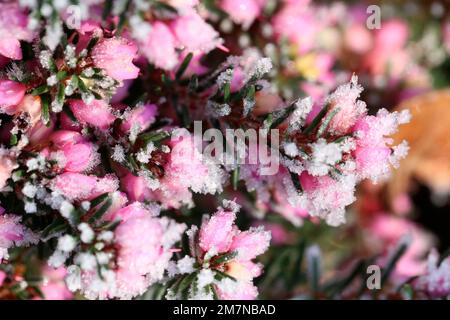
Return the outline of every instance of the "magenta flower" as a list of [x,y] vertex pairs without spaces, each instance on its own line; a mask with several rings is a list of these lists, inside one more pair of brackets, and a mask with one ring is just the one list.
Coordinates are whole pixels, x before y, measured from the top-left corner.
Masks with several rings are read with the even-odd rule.
[[175,49],[177,44],[175,37],[168,26],[162,22],[156,22],[152,24],[152,28],[148,36],[146,41],[143,42],[141,50],[143,54],[147,57],[147,59],[157,67],[166,70],[170,70],[174,68],[178,62],[178,56]]
[[425,292],[429,296],[433,298],[444,298],[450,294],[450,257],[445,258],[439,265],[438,263],[439,259],[439,255],[436,250],[432,250],[428,257],[428,263],[426,273],[422,275],[414,282],[414,286],[418,289]]
[[21,102],[24,97],[26,90],[26,86],[20,83],[14,81],[8,80],[0,80],[0,111],[9,114],[14,114],[16,110],[16,106]]
[[247,29],[260,14],[265,3],[265,0],[222,0],[220,3],[221,8],[228,14],[235,23],[243,25],[244,29]]
[[128,133],[133,126],[137,126],[139,128],[139,132],[147,130],[150,126],[155,120],[158,113],[157,106],[153,104],[146,104],[133,109],[131,113],[123,123],[122,122],[121,128],[124,132]]
[[70,200],[83,200],[92,199],[104,193],[117,191],[118,186],[118,181],[116,177],[112,175],[108,175],[101,178],[91,175],[86,175],[78,173],[66,172],[59,175],[51,181],[50,187]]
[[221,208],[211,218],[203,223],[200,229],[199,242],[199,246],[206,252],[213,250],[214,252],[221,253],[229,251],[233,239],[234,233],[234,221],[236,217],[235,212],[231,211],[227,211]]
[[112,123],[115,119],[112,113],[110,108],[106,102],[102,100],[95,100],[91,103],[87,104],[81,100],[69,100],[68,103],[72,111],[79,122],[83,124],[88,124],[101,129],[106,130]]
[[31,42],[34,37],[34,32],[27,28],[28,22],[28,16],[22,11],[17,3],[0,3],[0,31],[2,35],[0,39],[0,55],[11,59],[18,60],[22,60],[22,54],[20,42],[21,40]]
[[108,39],[104,38],[92,49],[92,57],[94,65],[105,70],[110,77],[119,81],[138,78],[139,70],[133,63],[133,60],[136,56],[138,48],[134,43],[124,38],[110,38]]
[[144,208],[141,204],[136,202],[119,210],[113,215],[114,219],[120,219],[122,221],[115,231],[114,238],[114,242],[119,251],[117,261],[118,268],[116,272],[117,291],[113,294],[122,298],[132,297],[143,293],[148,286],[156,281],[161,279],[172,255],[171,246],[180,239],[181,234],[184,230],[185,226],[171,222],[165,218],[155,218],[158,212],[151,209]]
[[213,49],[220,44],[219,34],[194,11],[189,11],[189,13],[179,17],[172,23],[171,27],[179,43],[189,51],[196,51],[198,50],[207,52]]
[[[239,206],[235,203],[231,201],[224,201],[225,208],[219,207],[217,212],[213,214],[210,218],[203,221],[199,232],[198,245],[201,250],[200,263],[205,267],[224,272],[233,278],[226,278],[214,283],[218,294],[221,299],[255,299],[258,292],[257,288],[252,284],[253,278],[258,277],[262,272],[262,267],[252,261],[255,257],[263,253],[268,249],[271,237],[270,232],[265,231],[263,227],[253,228],[247,231],[240,231],[234,223]],[[227,256],[230,258],[221,261],[220,259]]]
[[38,242],[38,238],[29,230],[20,223],[21,217],[19,216],[4,214],[4,209],[0,206],[0,264],[4,258],[8,259],[8,254],[7,250],[14,246],[22,246],[30,244],[34,244]]
[[52,136],[52,141],[56,146],[60,150],[64,153],[65,161],[64,171],[71,172],[82,172],[87,171],[99,163],[99,155],[95,149],[95,145],[85,139],[77,131],[67,131],[63,130],[55,132]]

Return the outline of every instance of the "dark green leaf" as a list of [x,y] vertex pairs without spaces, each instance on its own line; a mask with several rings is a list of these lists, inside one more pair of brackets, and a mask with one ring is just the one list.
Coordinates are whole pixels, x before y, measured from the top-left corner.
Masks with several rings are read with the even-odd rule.
[[305,134],[309,134],[313,132],[319,125],[322,119],[326,114],[328,110],[327,106],[325,106],[316,116],[310,124],[304,131]]
[[88,220],[89,223],[93,223],[97,221],[102,218],[104,214],[105,214],[112,204],[112,199],[110,198],[108,198],[104,203]]
[[179,80],[183,75],[187,68],[193,57],[193,53],[191,51],[184,59],[182,63],[176,73],[176,79]]
[[32,95],[36,96],[40,95],[49,91],[49,87],[45,84],[43,85],[42,85],[38,87],[31,92]]
[[49,101],[49,97],[46,95],[41,97],[42,103],[42,123],[48,127],[50,126],[50,120]]

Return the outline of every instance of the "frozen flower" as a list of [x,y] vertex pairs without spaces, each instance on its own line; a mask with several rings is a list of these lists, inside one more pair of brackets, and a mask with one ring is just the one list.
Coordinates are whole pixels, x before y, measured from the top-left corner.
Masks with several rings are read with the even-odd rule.
[[18,60],[22,60],[22,54],[20,41],[22,40],[30,42],[33,40],[34,34],[27,26],[28,22],[27,14],[19,7],[18,3],[0,3],[0,31],[2,35],[0,42],[0,55],[11,59]]
[[65,160],[64,166],[64,170],[68,172],[80,172],[87,171],[99,163],[99,156],[95,149],[94,144],[85,140],[80,133],[75,131],[61,130],[54,133],[51,138],[56,147],[63,152]]
[[107,175],[101,178],[95,176],[76,173],[67,172],[57,176],[57,177],[52,180],[50,186],[52,190],[58,192],[70,200],[81,200],[92,199],[104,193],[117,191],[118,185],[118,179],[112,175]]
[[17,246],[23,246],[31,244],[35,244],[39,241],[36,235],[35,235],[29,230],[20,223],[21,219],[20,216],[9,214],[4,214],[4,209],[0,206],[0,263],[4,259],[8,259],[8,254],[7,250],[12,247]]
[[43,271],[43,284],[38,287],[43,292],[44,299],[49,300],[69,300],[73,298],[73,294],[69,291],[65,284],[64,279],[67,273],[66,268],[62,267],[55,269],[46,266]]
[[171,150],[167,163],[164,167],[164,177],[159,180],[161,186],[152,192],[153,196],[161,202],[166,207],[173,207],[177,208],[184,204],[190,204],[192,196],[191,192],[206,194],[208,193],[213,194],[221,191],[224,178],[224,173],[216,163],[201,154],[194,145],[194,139],[190,134],[177,137],[173,137],[169,143]]
[[446,257],[442,262],[438,263],[439,259],[439,255],[436,250],[432,250],[428,257],[427,269],[425,273],[419,277],[414,282],[414,286],[418,289],[424,292],[433,298],[443,298],[447,297],[450,293],[450,257]]
[[[300,176],[300,183],[304,190],[304,197],[307,197],[301,201],[305,208],[311,216],[317,216],[326,220],[328,224],[335,226],[339,225],[345,222],[345,207],[351,204],[355,199],[354,193],[355,193],[356,178],[352,175],[345,175],[336,180],[328,176],[315,177],[304,171]],[[293,206],[297,206],[294,202]]]
[[[269,246],[271,237],[270,232],[265,231],[263,227],[253,228],[247,231],[241,231],[235,226],[234,221],[236,217],[236,213],[239,208],[233,201],[224,201],[225,208],[219,207],[217,212],[210,217],[205,219],[199,231],[198,246],[202,251],[203,267],[219,270],[228,274],[232,278],[224,278],[220,281],[213,281],[220,299],[255,299],[257,295],[257,290],[252,282],[253,278],[257,277],[261,274],[262,270],[261,266],[252,262],[255,257],[265,252]],[[205,281],[204,276],[199,277],[199,290],[203,290],[200,283],[209,284],[211,280]],[[191,229],[191,239],[196,231]],[[204,268],[201,273],[205,273]]]
[[[120,210],[115,217],[120,217],[122,221],[115,231],[114,240],[119,249],[118,258],[118,275],[117,279],[118,295],[123,298],[130,297],[140,294],[151,284],[156,281],[161,279],[164,271],[168,266],[169,261],[172,255],[171,248],[180,238],[181,234],[184,230],[181,225],[173,224],[167,224],[164,219],[154,217],[152,213],[135,203]],[[168,241],[164,241],[167,235],[173,233],[173,237]]]
[[138,49],[135,44],[124,38],[110,38],[108,39],[104,38],[92,49],[92,58],[94,62],[94,65],[105,70],[108,75],[114,79],[120,81],[128,79],[134,79],[138,77],[139,69],[132,62],[136,55]]
[[218,33],[214,30],[212,26],[205,22],[196,12],[192,10],[187,14],[178,17],[171,25],[171,27],[175,35],[178,42],[189,51],[196,51],[198,50],[207,52],[213,49],[221,43]]
[[242,24],[246,30],[260,14],[265,3],[265,0],[222,0],[220,3],[221,8],[228,14],[235,23]]
[[233,228],[234,224],[234,221],[236,217],[236,213],[232,211],[227,211],[221,208],[220,208],[218,212],[216,213],[209,219],[203,223],[200,229],[199,242],[199,246],[206,252],[214,250],[218,253],[227,252],[230,248],[230,246],[233,239],[234,232]]
[[151,24],[151,29],[147,37],[143,42],[141,48],[142,52],[147,58],[147,59],[157,67],[166,70],[171,70],[178,64],[178,56],[176,50],[176,39],[169,28],[163,23],[158,21]]
[[353,75],[351,82],[337,88],[335,92],[330,95],[327,99],[328,111],[324,118],[325,119],[332,117],[328,125],[328,130],[332,133],[338,135],[342,135],[347,133],[354,126],[358,119],[366,113],[366,105],[363,101],[357,100],[359,97],[363,89],[357,82],[358,78]]
[[398,150],[392,158],[391,153],[391,140],[387,137],[397,131],[399,125],[409,121],[409,111],[388,113],[385,109],[380,109],[376,116],[366,116],[358,120],[353,129],[357,134],[356,144],[357,146],[353,152],[356,162],[358,175],[362,178],[369,178],[375,182],[382,178],[386,177],[389,173],[391,163],[396,165],[399,160],[407,155],[407,149],[404,145]]
[[101,100],[93,100],[91,103],[87,104],[81,100],[69,100],[68,103],[73,113],[77,119],[79,121],[83,124],[88,124],[106,131],[115,119],[108,105],[105,101]]
[[14,168],[16,167],[16,163],[12,155],[7,150],[0,147],[0,190],[6,185],[6,181],[9,179]]
[[0,112],[10,114],[14,114],[16,110],[16,106],[20,103],[24,96],[26,90],[26,86],[20,83],[14,81],[8,80],[0,80]]
[[157,106],[153,104],[146,104],[135,107],[126,118],[124,122],[122,123],[121,128],[124,132],[129,132],[133,126],[137,124],[140,132],[148,129],[154,122],[158,113]]

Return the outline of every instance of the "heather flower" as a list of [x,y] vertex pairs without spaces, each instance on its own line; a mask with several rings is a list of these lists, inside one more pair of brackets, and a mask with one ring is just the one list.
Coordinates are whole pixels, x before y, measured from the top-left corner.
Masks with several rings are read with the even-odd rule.
[[261,13],[263,5],[265,4],[265,0],[222,0],[220,3],[221,8],[227,13],[228,13],[233,21],[238,24],[242,24],[246,30]]
[[185,47],[189,51],[196,51],[198,50],[207,52],[213,49],[220,44],[219,34],[194,11],[191,11],[184,15],[177,17],[171,25],[171,28],[181,46]]
[[14,81],[8,80],[0,80],[0,111],[9,114],[14,114],[16,107],[22,100],[25,94],[26,86],[20,83]]
[[157,211],[150,211],[138,203],[134,203],[121,209],[114,215],[114,219],[118,218],[122,221],[114,233],[114,243],[118,246],[119,250],[117,260],[118,269],[116,273],[116,282],[117,290],[114,294],[121,298],[129,298],[143,293],[148,286],[156,281],[161,279],[172,255],[171,248],[180,238],[181,234],[184,230],[184,226],[170,221],[166,218],[156,218]]
[[[197,292],[205,292],[205,288],[209,285],[213,285],[220,299],[255,299],[258,292],[252,281],[262,273],[262,267],[252,261],[255,257],[265,252],[270,244],[270,232],[264,231],[263,227],[253,228],[247,231],[240,231],[235,224],[236,214],[240,208],[237,204],[232,201],[224,201],[224,207],[219,207],[217,211],[210,218],[205,218],[198,233],[198,247],[200,251],[197,259],[200,260],[201,270],[199,273],[197,283]],[[216,270],[225,273],[232,278],[226,277],[222,277],[215,281],[213,277],[206,277],[210,272]],[[187,233],[191,240],[196,239],[197,230],[192,227]],[[197,293],[193,298],[212,298],[206,294]],[[196,254],[197,249],[191,248],[193,254]]]
[[20,42],[21,40],[29,42],[33,41],[34,33],[27,27],[28,23],[28,18],[25,12],[21,10],[17,3],[0,3],[0,29],[2,36],[0,42],[0,55],[11,59],[18,60],[22,60],[22,54]]
[[213,194],[221,191],[224,178],[224,174],[217,164],[200,153],[194,144],[194,140],[192,136],[188,134],[181,134],[178,136],[173,136],[169,144],[171,151],[164,169],[164,177],[159,180],[159,188],[153,191],[153,198],[161,202],[164,207],[171,207],[178,208],[183,204],[191,204],[192,192],[206,194]]
[[18,216],[4,213],[4,209],[0,206],[0,264],[3,259],[8,259],[8,249],[14,246],[25,246],[31,244],[35,244],[39,241],[36,235],[35,235],[29,230],[20,223],[22,217]]
[[[273,26],[276,36],[281,38],[285,37],[292,43],[296,45],[299,53],[305,53],[311,50],[314,46],[316,42],[316,36],[321,28],[321,21],[318,21],[314,15],[314,13],[308,6],[309,1],[301,1],[297,3],[286,3],[273,19]],[[302,32],[298,32],[298,30],[302,30]]]
[[121,128],[124,132],[129,132],[133,126],[137,126],[139,129],[139,131],[144,131],[148,129],[154,122],[158,113],[157,106],[153,104],[146,104],[137,107],[133,109],[124,122],[122,123]]
[[112,175],[107,175],[101,178],[91,175],[86,175],[78,173],[66,172],[59,175],[51,181],[50,186],[52,190],[59,193],[70,200],[81,200],[92,199],[104,193],[117,191],[118,186],[118,179]]
[[43,294],[45,300],[69,300],[73,298],[73,295],[67,287],[64,281],[67,272],[65,267],[61,267],[56,269],[46,266],[43,271],[43,284],[39,287]]
[[387,137],[397,131],[398,125],[409,121],[409,114],[408,109],[399,113],[388,113],[385,109],[380,109],[376,116],[366,116],[358,120],[353,129],[357,134],[356,144],[357,146],[354,152],[357,173],[362,178],[369,178],[374,181],[387,176],[389,174],[391,164],[395,164],[403,157],[407,155],[403,152],[396,155],[391,155],[391,147],[390,149],[391,140]]
[[99,161],[99,157],[94,144],[84,139],[78,132],[61,130],[56,132],[52,135],[52,141],[58,149],[62,151],[64,155],[65,161],[64,171],[71,172],[83,172],[92,169]]
[[[327,98],[328,108],[328,115],[333,115],[333,116],[328,126],[329,131],[337,135],[342,135],[347,133],[355,124],[360,117],[366,113],[366,106],[363,101],[357,100],[359,97],[363,89],[357,82],[358,78],[353,76],[350,83],[341,86]],[[327,119],[327,115],[323,118]]]
[[27,121],[27,125],[32,128],[37,122],[41,120],[42,103],[40,97],[28,94],[24,96],[24,97],[18,105],[17,105],[15,113],[22,113],[26,115]]
[[148,35],[146,40],[143,41],[141,48],[142,53],[147,57],[147,59],[157,67],[166,70],[170,70],[174,68],[178,62],[178,56],[176,52],[176,40],[169,27],[165,24],[161,22],[156,22],[151,25],[151,30]]
[[305,171],[300,176],[300,183],[304,190],[304,198],[299,201],[311,216],[317,216],[326,220],[327,223],[333,226],[339,225],[345,222],[345,207],[351,204],[355,199],[354,193],[355,193],[356,178],[351,175],[344,176],[336,180],[328,176],[315,177],[309,174]]
[[92,49],[92,58],[95,66],[104,69],[109,76],[118,81],[137,78],[139,70],[132,62],[136,55],[138,49],[135,44],[124,38],[110,38],[108,39],[104,38]]
[[206,252],[210,251],[221,253],[229,251],[233,238],[234,232],[235,230],[233,229],[234,223],[236,216],[235,212],[231,211],[225,211],[224,209],[220,208],[209,220],[204,222],[200,228],[199,241],[199,246]]
[[69,100],[68,103],[73,113],[79,122],[83,124],[88,124],[106,131],[115,119],[108,105],[105,101],[101,100],[95,100],[91,103],[87,104],[81,100]]
[[427,264],[427,268],[426,272],[414,281],[414,287],[424,292],[429,296],[433,298],[444,298],[450,294],[450,257],[446,257],[442,262],[438,263],[439,259],[439,255],[436,250],[432,250],[429,254]]

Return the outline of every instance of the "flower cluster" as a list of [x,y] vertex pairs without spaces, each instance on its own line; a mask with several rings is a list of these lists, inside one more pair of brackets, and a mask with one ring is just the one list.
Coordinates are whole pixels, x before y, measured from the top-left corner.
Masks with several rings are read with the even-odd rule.
[[[89,299],[131,299],[139,296],[172,299],[254,299],[258,297],[257,278],[263,274],[263,264],[256,261],[270,248],[270,224],[252,221],[277,216],[299,229],[303,223],[341,225],[346,222],[346,208],[354,202],[357,184],[364,180],[383,181],[408,153],[407,141],[395,145],[392,135],[410,119],[408,111],[371,110],[360,98],[363,89],[356,76],[347,71],[338,77],[331,71],[335,59],[315,40],[342,15],[342,8],[333,5],[328,11],[307,1],[285,1],[275,10],[276,4],[263,0],[221,0],[215,5],[195,0],[131,1],[79,1],[75,17],[70,2],[43,0],[0,3],[0,217],[0,284],[5,287],[0,292],[8,297],[70,299],[75,293]],[[197,121],[203,123],[205,134],[212,128],[227,137],[224,142],[241,159],[249,159],[256,153],[249,141],[239,144],[228,138],[228,130],[256,130],[266,136],[276,130],[280,139],[274,143],[258,142],[257,148],[265,150],[280,165],[274,174],[264,175],[265,162],[217,161],[218,150],[202,153],[194,128]],[[393,56],[386,50],[393,43],[403,48],[406,36],[402,23],[389,25],[400,39],[390,39],[391,32],[368,36],[361,30],[346,29],[364,40],[348,43],[353,50],[364,55],[369,64],[363,72],[383,73]],[[416,286],[430,294],[448,292],[448,266],[443,262],[438,277],[424,275]],[[254,27],[273,43],[263,49],[249,45],[249,38],[232,36],[232,28],[239,28],[239,33]],[[8,265],[29,266],[28,256],[36,256],[32,263],[40,266],[44,281],[34,284]],[[285,90],[278,80],[281,74],[292,74],[292,65],[304,81],[297,91]],[[286,41],[291,50],[279,59],[271,48]],[[211,210],[227,197],[214,214],[198,219],[205,207]],[[370,58],[363,41],[369,42],[375,56]],[[311,255],[313,260],[320,254],[314,245]],[[271,10],[273,15],[266,24],[261,22]],[[317,23],[331,12],[335,18]],[[292,264],[301,265],[301,257]]]

